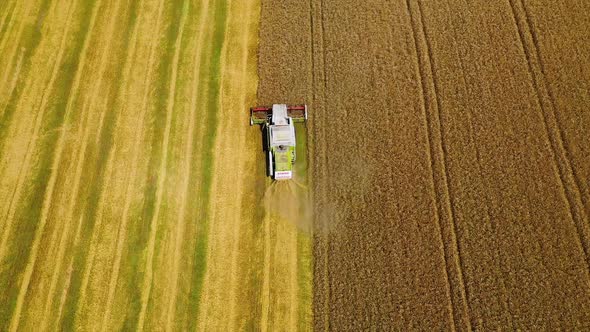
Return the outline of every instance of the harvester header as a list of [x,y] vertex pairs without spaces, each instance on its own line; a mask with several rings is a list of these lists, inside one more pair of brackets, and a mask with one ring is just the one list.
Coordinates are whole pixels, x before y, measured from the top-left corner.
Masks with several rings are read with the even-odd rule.
[[[269,107],[265,106],[260,106],[251,108],[251,125],[257,124],[262,125],[266,124],[272,120],[273,110],[274,105]],[[305,122],[307,119],[307,105],[285,105],[286,107],[287,117],[289,117],[295,122]],[[281,104],[274,104],[279,105]]]
[[293,166],[296,160],[296,140],[294,123],[299,122],[305,122],[307,119],[307,105],[297,105],[291,106],[284,104],[275,104],[271,107],[262,106],[250,108],[250,125],[262,125],[265,138],[265,151],[267,155],[267,165],[268,175],[277,180],[282,180],[291,179],[293,175]]

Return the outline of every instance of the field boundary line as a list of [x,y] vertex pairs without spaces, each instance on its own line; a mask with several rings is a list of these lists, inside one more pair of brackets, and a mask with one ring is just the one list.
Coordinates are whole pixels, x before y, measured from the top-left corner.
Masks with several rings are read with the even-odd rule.
[[[326,50],[325,5],[324,0],[319,0],[319,13],[320,17],[319,28],[319,35],[318,42],[321,42],[319,61],[321,74],[321,81],[324,84],[318,84],[321,88],[321,104],[322,114],[319,118],[320,122],[320,126],[314,126],[322,129],[327,122],[327,116],[326,111],[328,102],[326,92],[328,89],[328,77],[326,67]],[[330,318],[331,296],[330,269],[330,251],[331,231],[327,219],[321,222],[322,231],[324,256],[323,263],[323,288],[325,295],[323,303],[324,317],[324,331],[330,331]],[[323,153],[321,158],[324,169],[329,166],[329,154],[324,152],[328,150],[327,140],[323,138],[322,143]],[[325,193],[326,188],[331,187],[331,178],[325,175],[322,178],[322,189]],[[325,214],[321,214],[320,218],[327,218]],[[315,42],[314,44],[314,53],[315,51]],[[313,62],[315,67],[315,60]]]
[[[48,96],[53,88],[65,52],[65,48],[69,34],[76,6],[76,1],[72,0],[68,6],[68,12],[64,30],[57,57],[55,61],[49,83],[43,94],[39,110],[35,117],[35,125],[31,139],[27,145],[27,151],[24,164],[19,172],[19,177],[17,184],[18,196],[20,199],[20,190],[23,187],[22,182],[24,181],[23,168],[28,171],[30,160],[32,157],[32,149],[31,145],[38,139],[38,133],[40,129],[49,97]],[[26,266],[17,297],[16,306],[11,319],[9,331],[17,331],[20,320],[21,312],[37,258],[40,242],[46,223],[49,210],[44,205],[40,223],[36,229],[30,256]],[[4,235],[0,249],[0,260],[4,255],[5,247],[12,221],[16,212],[14,207],[11,214],[9,213],[9,223]],[[14,202],[11,201],[12,208]]]
[[123,246],[127,231],[128,215],[132,199],[131,189],[137,173],[137,165],[139,157],[139,147],[143,137],[145,121],[148,105],[148,96],[151,91],[150,87],[151,83],[154,64],[154,56],[160,30],[164,8],[164,0],[159,0],[157,17],[156,19],[155,34],[150,41],[147,70],[144,80],[144,90],[141,104],[142,106],[140,117],[138,121],[139,126],[136,128],[132,162],[131,165],[131,172],[127,180],[123,212],[120,226],[118,232],[116,248],[114,260],[111,271],[111,277],[109,283],[108,295],[104,313],[100,330],[105,332],[108,328],[108,321],[112,310],[112,302],[114,298],[122,256]]
[[[315,251],[314,247],[319,247],[318,252],[321,252],[320,259],[325,259],[325,242],[323,230],[323,224],[318,231],[316,224],[317,211],[321,210],[320,207],[319,198],[325,195],[315,195],[320,189],[311,180],[312,176],[317,170],[318,164],[314,158],[315,154],[315,140],[309,139],[307,141],[308,154],[307,163],[308,168],[307,179],[310,190],[309,197],[312,203],[312,224],[310,228],[311,254],[313,257]],[[309,56],[310,66],[308,74],[309,84],[306,97],[312,110],[311,122],[308,125],[307,130],[311,131],[316,139],[321,136],[318,132],[320,127],[315,125],[315,119],[320,119],[320,116],[315,117],[314,114],[317,106],[316,99],[316,59],[317,53],[314,39],[316,32],[314,15],[316,7],[313,0],[308,0],[307,2],[309,13],[309,28],[308,32],[309,42]],[[312,263],[311,268],[311,284],[312,293],[311,298],[312,304],[315,300],[315,292],[312,292],[316,285],[316,280],[315,273],[319,266],[322,266],[322,278],[326,277],[325,266],[323,265]],[[311,312],[311,325],[314,329],[320,320],[316,318],[315,314],[319,308],[321,311],[321,305],[316,306],[312,305]],[[324,325],[325,327],[327,318],[324,316]],[[325,306],[325,301],[321,304]]]
[[[186,210],[191,170],[191,162],[189,157],[184,164],[184,173],[180,198],[180,206],[178,214],[174,244],[173,267],[169,276],[170,284],[172,290],[168,305],[166,317],[166,330],[169,331],[173,330],[174,322],[174,318],[176,311],[176,303],[178,288],[178,275],[180,268],[180,263],[184,232],[186,224]],[[195,117],[197,106],[197,96],[200,86],[200,82],[199,78],[201,69],[200,65],[203,52],[203,44],[205,36],[205,24],[209,18],[209,0],[204,0],[200,8],[200,13],[198,31],[196,38],[195,50],[192,85],[190,101],[190,107],[188,123],[188,129],[186,133],[187,144],[185,150],[185,156],[191,156],[194,144]]]
[[159,217],[167,174],[168,151],[170,136],[172,118],[172,114],[174,109],[176,96],[176,88],[180,55],[186,20],[189,9],[189,0],[184,0],[182,13],[178,35],[175,42],[175,52],[173,60],[172,69],[168,94],[168,101],[166,109],[166,125],[162,145],[162,158],[158,175],[155,208],[150,225],[150,235],[148,243],[148,254],[146,260],[146,270],[143,281],[141,300],[141,310],[139,316],[137,331],[143,331],[145,322],[145,317],[151,292],[153,277],[153,265],[156,237],[159,221]]
[[[555,100],[549,86],[546,82],[544,66],[542,62],[537,40],[530,19],[523,2],[519,0],[520,6],[516,4],[516,0],[507,0],[510,6],[512,15],[527,65],[528,71],[542,117],[548,142],[552,152],[553,162],[557,169],[557,176],[560,184],[562,196],[569,212],[569,216],[576,230],[579,245],[586,262],[587,282],[590,286],[590,228],[576,175],[570,163],[567,149],[564,143],[563,133],[559,123],[559,119],[555,111]],[[547,97],[549,102],[544,101]]]

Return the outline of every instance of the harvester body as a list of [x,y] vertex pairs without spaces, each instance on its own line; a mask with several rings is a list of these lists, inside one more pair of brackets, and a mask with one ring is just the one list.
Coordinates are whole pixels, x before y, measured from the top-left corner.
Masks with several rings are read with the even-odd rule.
[[294,106],[288,106],[284,104],[275,104],[271,107],[256,107],[251,109],[251,125],[258,124],[262,125],[266,136],[265,147],[267,158],[268,175],[277,180],[286,180],[293,178],[293,166],[296,160],[296,140],[294,122],[305,122],[307,118],[307,109],[306,105]]

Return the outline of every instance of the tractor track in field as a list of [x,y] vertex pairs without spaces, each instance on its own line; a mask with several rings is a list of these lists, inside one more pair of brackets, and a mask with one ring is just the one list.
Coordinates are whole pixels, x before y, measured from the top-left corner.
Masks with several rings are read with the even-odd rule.
[[533,85],[540,111],[543,117],[546,135],[552,150],[552,158],[557,170],[561,187],[571,215],[572,222],[575,226],[578,233],[579,243],[586,257],[590,284],[590,226],[588,216],[584,208],[583,197],[578,176],[572,167],[570,154],[564,142],[564,133],[558,117],[555,111],[555,98],[546,81],[543,61],[539,50],[538,39],[532,26],[530,17],[522,0],[509,0],[513,17],[528,67],[530,79]]
[[[416,56],[417,75],[421,88],[422,110],[425,121],[424,125],[428,144],[430,171],[432,175],[432,200],[438,208],[435,219],[443,251],[442,255],[445,263],[444,275],[447,285],[449,320],[451,329],[456,329],[458,325],[470,331],[469,311],[460,252],[458,246],[456,224],[449,186],[444,137],[441,130],[442,123],[439,111],[440,107],[440,99],[437,92],[437,82],[433,72],[433,63],[431,47],[428,42],[420,1],[412,8],[410,2],[406,1],[407,13],[411,22]],[[449,274],[450,260],[458,280],[459,299],[453,299],[454,290]],[[443,236],[443,229],[441,225],[441,219],[451,224],[450,231],[451,245],[447,244]],[[461,315],[455,313],[455,307],[461,308]],[[434,101],[430,95],[429,90],[434,96]],[[444,202],[440,201],[442,196]]]
[[[166,314],[166,330],[173,330],[173,321],[176,310],[176,301],[178,289],[178,276],[180,267],[181,251],[184,233],[186,226],[186,214],[189,185],[189,181],[191,174],[191,159],[187,157],[184,163],[184,172],[181,192],[179,196],[180,204],[174,238],[174,244],[173,267],[170,271],[168,278],[171,280],[167,288],[171,289],[169,302]],[[192,85],[190,99],[190,111],[188,114],[188,128],[186,132],[186,148],[184,154],[186,156],[191,156],[195,144],[194,139],[195,119],[197,108],[197,94],[199,90],[201,82],[199,82],[201,58],[203,53],[203,47],[205,36],[205,27],[207,22],[209,22],[209,0],[205,0],[202,4],[198,32],[195,37],[194,66],[192,74]]]

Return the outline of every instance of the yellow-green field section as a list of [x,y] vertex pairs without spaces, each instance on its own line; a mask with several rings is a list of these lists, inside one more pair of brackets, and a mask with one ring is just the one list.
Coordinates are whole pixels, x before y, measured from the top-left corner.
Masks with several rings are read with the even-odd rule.
[[[295,221],[273,215],[267,205],[270,182],[266,177],[259,128],[249,127],[248,108],[256,103],[257,75],[257,46],[260,0],[141,0],[26,0],[8,0],[0,3],[0,330],[252,330],[309,330],[311,325],[311,238]],[[297,190],[303,192],[307,181],[302,180]],[[298,152],[305,164],[305,148]]]

